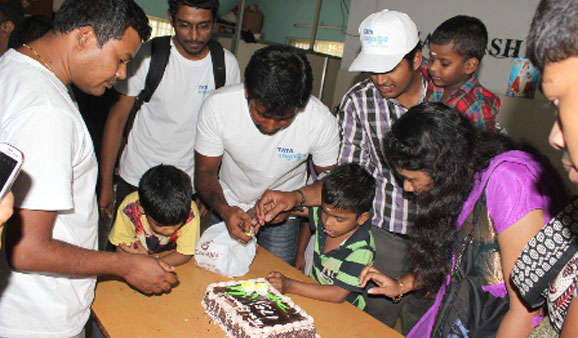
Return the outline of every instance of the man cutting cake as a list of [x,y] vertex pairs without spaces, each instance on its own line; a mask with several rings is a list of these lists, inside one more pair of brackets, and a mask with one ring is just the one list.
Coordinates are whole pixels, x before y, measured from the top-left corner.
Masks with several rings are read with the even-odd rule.
[[[245,84],[226,87],[217,91],[204,102],[200,112],[195,143],[195,186],[204,203],[213,209],[212,224],[224,220],[232,238],[245,242],[251,238],[245,233],[254,219],[246,213],[267,189],[290,191],[297,190],[307,182],[307,159],[311,156],[316,172],[328,171],[336,164],[339,142],[337,122],[327,107],[311,95],[312,83],[311,67],[304,54],[295,48],[284,46],[270,46],[259,50],[253,55],[245,70]],[[298,220],[290,219],[279,224],[270,224],[260,229],[257,243],[292,265],[296,256],[298,237]]]

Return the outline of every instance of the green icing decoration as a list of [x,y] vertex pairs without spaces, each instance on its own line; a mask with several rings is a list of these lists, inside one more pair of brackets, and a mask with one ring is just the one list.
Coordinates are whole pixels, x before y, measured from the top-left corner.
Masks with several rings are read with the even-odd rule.
[[[226,290],[219,292],[221,293],[233,296],[239,296],[244,298],[248,298],[252,301],[258,298],[259,294],[255,291],[248,291],[239,285],[240,286],[227,286]],[[287,313],[290,307],[283,303],[282,297],[276,296],[270,293],[263,295],[269,300],[276,303],[279,308],[284,312]]]
[[280,297],[272,295],[273,294],[268,293],[264,296],[268,299],[272,301],[277,303],[277,305],[283,312],[287,312],[289,308],[288,306],[282,303],[282,299]]

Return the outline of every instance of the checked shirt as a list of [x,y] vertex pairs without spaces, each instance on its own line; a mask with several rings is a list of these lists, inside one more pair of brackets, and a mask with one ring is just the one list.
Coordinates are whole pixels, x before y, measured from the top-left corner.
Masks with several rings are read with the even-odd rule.
[[[403,187],[396,180],[386,161],[386,154],[383,154],[381,145],[384,135],[390,130],[391,125],[408,110],[395,100],[384,98],[372,82],[370,77],[358,83],[347,92],[342,101],[338,113],[338,119],[342,134],[342,142],[338,159],[338,163],[357,163],[366,169],[376,180],[376,193],[373,204],[372,225],[394,233],[407,234],[414,212],[414,208],[404,196]],[[418,103],[422,102],[425,97],[427,84],[423,79],[422,92]]]
[[[492,132],[496,130],[496,123],[495,119],[498,113],[501,103],[501,101],[498,96],[483,87],[479,82],[475,72],[466,83],[459,89],[453,92],[446,103],[447,105],[455,108],[460,112],[466,115],[475,126],[481,130]],[[440,102],[445,90],[440,87],[436,87],[432,81],[428,84],[427,96],[427,100],[433,102]]]

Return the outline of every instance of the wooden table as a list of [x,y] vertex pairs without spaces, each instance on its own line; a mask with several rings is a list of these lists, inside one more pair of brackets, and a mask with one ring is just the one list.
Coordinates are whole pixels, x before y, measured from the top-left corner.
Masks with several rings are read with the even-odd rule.
[[[208,284],[229,279],[196,266],[194,260],[176,269],[181,283],[169,293],[159,296],[147,296],[133,289],[122,280],[114,279],[100,280],[97,285],[95,299],[92,307],[93,315],[105,336],[115,338],[140,337],[192,337],[196,338],[213,337],[224,337],[225,333],[218,325],[210,321],[200,303]],[[314,300],[290,294],[291,299],[314,318],[318,334],[323,338],[388,337],[403,337],[398,333],[349,303],[338,304]],[[307,276],[278,258],[260,246],[249,273],[237,279],[249,279],[263,277],[271,270],[277,270],[289,277],[304,281],[310,280]]]

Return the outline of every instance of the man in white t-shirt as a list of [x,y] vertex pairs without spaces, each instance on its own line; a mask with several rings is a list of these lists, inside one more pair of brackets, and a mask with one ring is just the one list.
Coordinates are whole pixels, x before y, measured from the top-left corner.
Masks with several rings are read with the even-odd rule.
[[[115,198],[117,207],[123,200],[125,196],[136,190],[140,179],[147,170],[159,164],[170,164],[184,171],[193,179],[194,169],[194,142],[198,112],[204,99],[215,89],[212,60],[208,44],[211,37],[219,4],[218,0],[170,0],[169,4],[168,15],[175,32],[171,40],[169,60],[160,83],[148,103],[144,103],[137,113],[125,147],[119,161],[119,177]],[[151,43],[149,40],[141,49],[129,67],[127,81],[119,81],[115,88],[120,94],[118,102],[112,107],[104,129],[100,170],[99,206],[103,215],[113,216],[113,178],[115,165],[121,145],[123,131],[136,97],[143,88],[149,68],[151,55]],[[226,77],[225,85],[240,83],[240,73],[237,61],[229,51],[224,50]],[[206,213],[202,204],[198,203],[202,214]]]
[[[251,239],[245,234],[249,225],[257,222],[246,213],[267,189],[290,191],[300,189],[307,181],[307,158],[311,156],[317,173],[331,169],[336,163],[339,146],[339,133],[336,119],[317,98],[310,96],[312,85],[312,73],[310,65],[303,53],[294,48],[285,46],[271,46],[259,50],[253,55],[245,71],[245,83],[221,89],[210,96],[202,106],[197,127],[195,146],[195,186],[203,201],[225,222],[232,238],[245,242]],[[299,229],[298,223],[290,220],[279,224],[271,224],[261,228],[258,237],[259,244],[292,265],[295,259]]]
[[173,267],[149,256],[97,251],[98,213],[96,199],[97,164],[90,135],[76,105],[70,97],[67,86],[73,83],[86,93],[99,96],[119,78],[126,77],[126,62],[133,58],[141,42],[150,36],[150,28],[145,14],[133,0],[66,0],[55,15],[54,29],[39,39],[16,49],[9,49],[0,60],[0,142],[7,142],[22,150],[25,158],[21,173],[13,187],[15,202],[14,216],[6,223],[3,249],[0,254],[0,337],[81,337],[89,316],[97,275],[110,274],[122,277],[134,287],[146,293],[168,291],[177,280]]

